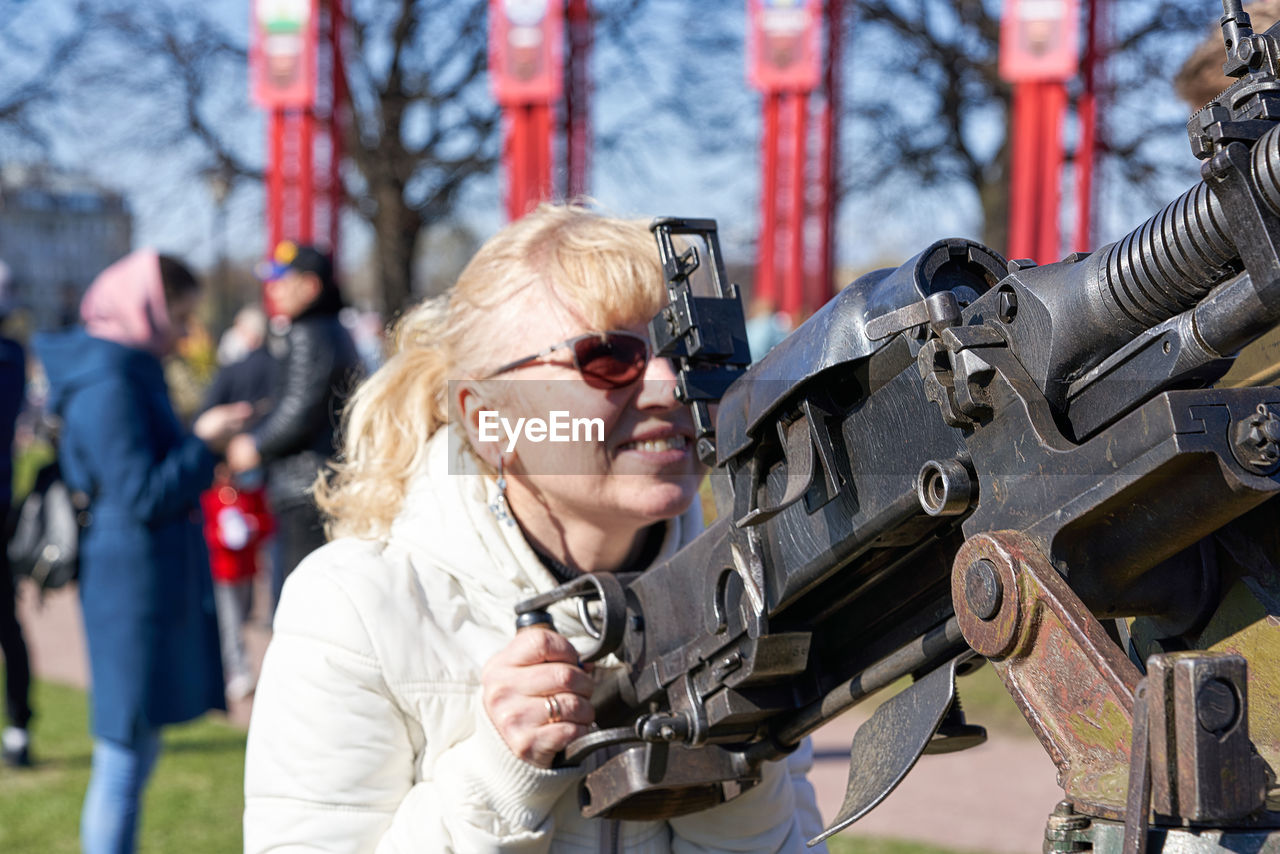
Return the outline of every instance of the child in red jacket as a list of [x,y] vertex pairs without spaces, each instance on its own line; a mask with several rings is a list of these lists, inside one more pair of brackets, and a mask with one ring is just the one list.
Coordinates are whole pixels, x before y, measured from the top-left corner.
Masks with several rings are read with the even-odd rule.
[[214,483],[201,497],[204,520],[204,534],[208,546],[220,635],[227,696],[233,700],[242,700],[253,692],[255,681],[247,660],[242,631],[252,606],[253,581],[258,571],[258,557],[261,545],[274,532],[274,521],[265,501],[265,490],[260,484],[247,489],[232,478],[225,464],[220,464],[215,473]]

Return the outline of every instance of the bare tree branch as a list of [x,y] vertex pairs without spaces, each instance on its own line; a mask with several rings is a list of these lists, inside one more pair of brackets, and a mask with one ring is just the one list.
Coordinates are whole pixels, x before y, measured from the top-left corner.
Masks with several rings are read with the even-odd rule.
[[57,97],[60,80],[69,61],[80,49],[88,35],[88,27],[82,21],[70,31],[57,37],[42,49],[23,38],[16,29],[19,7],[26,5],[22,0],[10,0],[0,6],[0,59],[18,53],[43,52],[43,60],[33,69],[18,74],[8,70],[0,60],[0,132],[6,132],[44,152],[49,152],[52,143],[47,134],[37,123],[35,115]]

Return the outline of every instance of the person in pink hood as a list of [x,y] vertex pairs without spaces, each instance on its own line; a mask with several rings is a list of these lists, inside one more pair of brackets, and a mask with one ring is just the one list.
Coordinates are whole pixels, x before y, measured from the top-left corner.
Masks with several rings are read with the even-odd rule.
[[87,521],[81,532],[80,592],[92,677],[93,768],[82,814],[81,839],[85,854],[132,852],[141,796],[157,754],[162,725],[188,720],[224,705],[219,646],[208,561],[200,525],[199,493],[211,482],[216,458],[250,413],[249,404],[235,404],[206,410],[187,434],[173,412],[160,359],[172,352],[199,300],[197,280],[179,260],[142,249],[113,264],[94,281],[81,303],[82,328],[36,337],[35,348],[50,381],[49,407],[62,423],[58,452],[63,477],[70,487],[90,497]]

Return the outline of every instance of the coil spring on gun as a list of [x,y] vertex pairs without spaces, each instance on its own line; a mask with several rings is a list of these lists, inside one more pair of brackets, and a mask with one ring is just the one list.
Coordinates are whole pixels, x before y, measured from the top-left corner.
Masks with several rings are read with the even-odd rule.
[[[1203,180],[1109,248],[1102,267],[1103,301],[1118,321],[1134,327],[1135,331],[1163,321],[1197,304],[1217,285],[1238,272],[1239,253],[1230,236],[1220,201]],[[1269,130],[1254,146],[1251,153],[1251,171],[1260,195],[1273,212],[1280,214],[1280,126]]]

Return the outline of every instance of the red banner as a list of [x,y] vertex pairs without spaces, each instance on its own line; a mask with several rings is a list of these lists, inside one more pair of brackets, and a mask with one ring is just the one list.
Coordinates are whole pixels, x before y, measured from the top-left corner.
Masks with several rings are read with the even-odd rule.
[[1079,0],[1005,0],[1005,9],[1001,24],[1000,74],[1004,80],[1011,82],[1042,81],[1064,81],[1077,75],[1079,56]]
[[820,84],[822,71],[821,42],[821,0],[750,0],[748,8],[750,17],[748,45],[748,81],[755,88],[763,92],[796,91],[814,91]]
[[504,106],[520,104],[551,103],[560,97],[563,87],[563,4],[557,0],[490,0],[489,12],[490,36],[489,66],[491,81],[496,100]]
[[287,109],[313,107],[316,98],[318,11],[318,0],[252,0],[250,67],[252,98],[263,109]]

